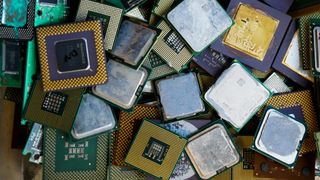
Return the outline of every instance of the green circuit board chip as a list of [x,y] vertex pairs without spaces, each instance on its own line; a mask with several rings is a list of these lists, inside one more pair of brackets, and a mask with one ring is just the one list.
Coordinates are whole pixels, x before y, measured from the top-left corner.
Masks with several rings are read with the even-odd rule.
[[25,58],[25,55],[24,44],[19,42],[14,41],[0,40],[0,88],[1,86],[8,87],[13,87],[20,88],[22,85],[22,65]]
[[57,0],[53,1],[43,0],[38,0],[40,1],[36,1],[35,11],[36,9],[35,18],[35,23],[34,21],[35,27],[37,27],[43,25],[55,24],[63,21],[67,16],[69,7],[67,5],[67,1],[71,1],[69,0]]
[[82,180],[91,179],[100,180],[107,179],[107,171],[109,152],[109,134],[103,134],[97,137],[86,140],[75,142],[71,141],[70,136],[66,134],[59,130],[50,128],[45,128],[44,133],[44,162],[43,179],[55,179]]

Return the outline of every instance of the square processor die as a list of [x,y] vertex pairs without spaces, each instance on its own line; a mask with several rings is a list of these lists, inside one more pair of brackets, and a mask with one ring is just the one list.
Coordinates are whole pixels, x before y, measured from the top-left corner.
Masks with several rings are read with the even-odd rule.
[[302,123],[298,121],[293,118],[282,113],[275,109],[268,107],[258,129],[252,147],[254,150],[290,168],[293,168],[298,155],[301,148],[302,141],[306,134],[306,126]]
[[100,134],[104,132],[113,130],[116,126],[116,122],[115,117],[111,108],[105,101],[88,93],[83,95],[82,100],[80,104],[78,112],[75,119],[71,133],[72,137],[77,140],[89,137],[95,135]]
[[156,82],[156,86],[158,93],[160,97],[160,102],[162,106],[164,122],[165,121],[176,119],[179,119],[193,116],[205,111],[205,106],[201,98],[201,90],[200,90],[196,74],[192,72],[183,75],[168,77],[170,78],[160,80]]
[[250,119],[261,107],[269,98],[272,94],[270,91],[239,63],[234,63],[226,70],[225,70],[212,87],[206,92],[204,97],[207,102],[217,111],[219,116],[223,119],[228,122],[238,131],[247,123]]
[[118,62],[113,60],[109,60],[107,66],[109,76],[108,81],[106,84],[96,86],[92,88],[94,94],[101,98],[106,100],[112,104],[124,110],[130,110],[136,103],[143,89],[143,87],[146,82],[148,78],[148,70],[142,67],[137,70],[122,64]]
[[103,42],[103,38],[100,21],[89,21],[85,22],[81,22],[68,24],[49,26],[37,28],[37,38],[39,50],[39,56],[42,80],[43,82],[44,91],[51,91],[84,87],[92,86],[105,83],[107,79],[106,60]]
[[228,15],[225,11],[216,0],[184,0],[167,14],[167,19],[184,39],[192,49],[192,50],[196,52],[200,52],[208,46],[217,38],[229,28],[230,28],[233,23],[232,19]]
[[208,179],[235,165],[240,161],[241,157],[222,122],[221,121],[212,125],[206,129],[190,137],[186,146],[185,150],[189,158],[197,173],[201,179]]
[[276,56],[287,29],[291,21],[291,17],[261,2],[254,0],[232,0],[227,10],[230,15],[233,16],[235,23],[223,37],[213,43],[211,47],[217,51],[230,57],[238,60],[247,65],[260,71],[267,72],[270,68]]
[[136,67],[140,65],[141,65],[143,59],[146,54],[148,53],[154,42],[157,37],[157,31],[154,30],[147,27],[143,25],[132,22],[128,20],[124,20],[121,25],[120,29],[115,41],[115,45],[113,49],[112,50],[112,54],[113,54],[118,57],[126,63],[132,66]]

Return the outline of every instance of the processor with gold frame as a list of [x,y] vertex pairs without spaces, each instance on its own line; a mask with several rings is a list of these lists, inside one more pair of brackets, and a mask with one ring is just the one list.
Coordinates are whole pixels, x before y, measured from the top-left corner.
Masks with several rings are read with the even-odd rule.
[[212,48],[232,58],[240,60],[243,63],[251,67],[264,72],[269,71],[287,29],[291,20],[291,17],[269,6],[254,0],[232,0],[227,10],[230,15],[232,15],[235,20],[235,25],[233,25],[227,33],[211,45]]
[[103,37],[100,19],[95,21],[90,21],[48,26],[37,28],[37,40],[39,51],[39,57],[41,73],[43,83],[44,91],[51,91],[76,88],[92,86],[105,83],[107,80],[106,59],[103,42]]
[[286,35],[275,60],[272,66],[273,68],[287,77],[299,85],[303,87],[310,87],[314,81],[311,70],[304,70],[303,65],[303,57],[300,56],[305,52],[300,51],[301,36],[299,36],[299,31],[297,27],[297,23],[293,20],[289,27]]
[[117,166],[126,166],[125,162],[124,161],[127,153],[130,148],[130,144],[132,143],[134,134],[137,132],[140,125],[144,118],[153,119],[160,119],[160,115],[157,106],[138,105],[136,106],[135,106],[132,112],[130,112],[120,111],[119,118],[118,117],[119,125],[119,130],[115,132],[115,140],[113,143],[113,159],[112,164],[116,165]]
[[163,128],[153,123],[148,120],[144,120],[133,142],[125,160],[125,162],[147,173],[159,178],[165,179],[169,179],[182,152],[188,140]]

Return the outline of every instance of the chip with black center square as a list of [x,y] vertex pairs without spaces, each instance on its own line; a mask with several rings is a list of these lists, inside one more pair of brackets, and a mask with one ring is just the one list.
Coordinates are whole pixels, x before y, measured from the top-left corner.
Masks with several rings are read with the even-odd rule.
[[104,84],[107,80],[106,59],[103,42],[103,38],[101,24],[100,20],[93,21],[79,22],[67,24],[39,27],[37,30],[37,41],[39,49],[39,54],[40,66],[44,90],[45,91],[51,91],[84,87],[92,86],[100,84]]
[[75,40],[65,41],[56,42],[55,47],[57,59],[58,72],[60,73],[64,73],[72,71],[77,71],[84,70],[91,67],[90,66],[88,60],[87,48],[87,44],[85,40],[83,39],[73,39]]

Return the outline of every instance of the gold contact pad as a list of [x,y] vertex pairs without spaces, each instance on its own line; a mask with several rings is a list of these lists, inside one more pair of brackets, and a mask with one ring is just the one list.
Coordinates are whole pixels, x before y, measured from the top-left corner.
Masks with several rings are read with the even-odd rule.
[[[133,142],[129,152],[126,158],[125,162],[134,166],[144,171],[157,177],[161,177],[161,179],[169,179],[174,168],[187,142],[187,140],[176,135],[171,132],[148,121],[144,120],[136,137],[134,142]],[[162,164],[158,164],[142,156],[143,153],[150,139],[150,138],[154,138],[160,141],[169,145],[170,146],[166,154]]]
[[275,33],[279,24],[279,20],[275,19],[272,17],[257,9],[255,9],[248,5],[240,3],[234,15],[235,25],[231,27],[231,28],[225,36],[223,40],[223,43],[235,49],[255,58],[262,61],[267,53],[273,39]]
[[[318,131],[318,127],[319,127],[317,120],[316,112],[315,107],[313,103],[313,99],[311,91],[307,90],[303,91],[301,91],[297,92],[274,96],[269,99],[266,104],[275,108],[280,109],[287,108],[295,106],[300,105],[303,112],[304,117],[304,121],[307,126],[307,135],[302,145],[300,152],[300,154],[305,154],[307,153],[316,151],[316,147],[315,142],[314,133]],[[264,110],[260,110],[257,115],[259,116],[257,117],[262,117],[263,111]]]
[[151,119],[160,119],[160,115],[157,106],[152,106],[138,105],[134,108],[133,112],[129,112],[121,111],[120,113],[118,123],[119,121],[119,131],[116,131],[115,136],[115,140],[113,144],[114,148],[113,157],[113,161],[112,163],[117,166],[127,166],[124,161],[129,149],[133,139],[134,134],[137,129],[144,118]]

